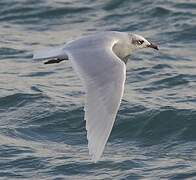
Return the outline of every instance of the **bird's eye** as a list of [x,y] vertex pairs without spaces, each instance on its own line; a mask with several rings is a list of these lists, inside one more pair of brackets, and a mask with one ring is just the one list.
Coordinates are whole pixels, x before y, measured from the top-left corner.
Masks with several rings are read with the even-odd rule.
[[138,44],[141,45],[144,43],[144,40],[138,40]]

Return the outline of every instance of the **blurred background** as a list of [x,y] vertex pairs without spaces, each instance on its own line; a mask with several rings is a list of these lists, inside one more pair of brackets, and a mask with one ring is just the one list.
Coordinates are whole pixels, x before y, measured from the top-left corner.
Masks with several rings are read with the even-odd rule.
[[[196,179],[196,49],[195,45],[196,35],[196,0],[82,0],[0,0],[0,7],[0,179],[150,179]],[[80,81],[73,71],[70,62],[64,62],[54,65],[45,65],[41,62],[33,62],[32,57],[33,50],[55,46],[84,35],[106,30],[113,30],[137,33],[160,46],[160,51],[145,50],[132,55],[127,65],[127,77],[124,96],[117,117],[114,127],[101,160],[97,164],[92,163],[88,154],[83,108],[85,95]]]

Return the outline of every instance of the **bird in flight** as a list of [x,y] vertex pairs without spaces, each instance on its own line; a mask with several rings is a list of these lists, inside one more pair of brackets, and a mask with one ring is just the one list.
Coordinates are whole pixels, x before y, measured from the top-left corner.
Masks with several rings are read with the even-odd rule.
[[85,88],[86,94],[86,98],[84,110],[85,114],[84,118],[86,121],[86,125],[88,144],[89,153],[93,161],[96,162],[100,159],[107,141],[111,132],[121,100],[123,95],[126,76],[126,64],[129,57],[135,50],[146,48],[152,48],[158,50],[158,46],[150,42],[140,35],[124,32],[109,31],[107,32],[102,32],[91,35],[85,36],[67,43],[61,46],[54,48],[36,51],[34,54],[33,59],[38,60],[46,60],[44,64],[49,64],[58,63],[64,60],[71,60],[73,68],[80,78]]

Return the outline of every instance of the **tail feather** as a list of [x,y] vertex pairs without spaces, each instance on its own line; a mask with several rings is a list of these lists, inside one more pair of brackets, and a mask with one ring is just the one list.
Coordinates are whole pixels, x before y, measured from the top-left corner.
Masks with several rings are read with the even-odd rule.
[[58,47],[55,47],[42,50],[35,51],[33,55],[33,60],[45,60],[60,59],[64,60],[68,59],[68,57],[62,46]]

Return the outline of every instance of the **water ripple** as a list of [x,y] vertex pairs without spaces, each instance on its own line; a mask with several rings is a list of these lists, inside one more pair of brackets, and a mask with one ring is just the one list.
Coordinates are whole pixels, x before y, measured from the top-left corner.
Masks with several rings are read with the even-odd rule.
[[[196,5],[195,1],[177,0],[170,1],[160,0],[155,1],[147,0],[123,0],[96,1],[88,0],[81,1],[77,0],[68,1],[58,0],[7,0],[0,2],[0,34],[1,38],[0,57],[0,157],[0,177],[6,179],[152,179],[195,179],[196,175],[195,153],[196,149],[196,98],[195,47],[195,9]],[[131,56],[127,66],[127,78],[125,88],[125,92],[116,121],[102,158],[97,164],[91,162],[88,153],[83,106],[84,102],[84,90],[80,81],[74,73],[69,62],[49,66],[45,66],[42,62],[33,62],[32,57],[32,50],[62,44],[78,36],[104,30],[110,30],[129,31],[143,35],[150,41],[157,43],[160,47],[160,51],[152,51],[148,50],[137,52]]]

